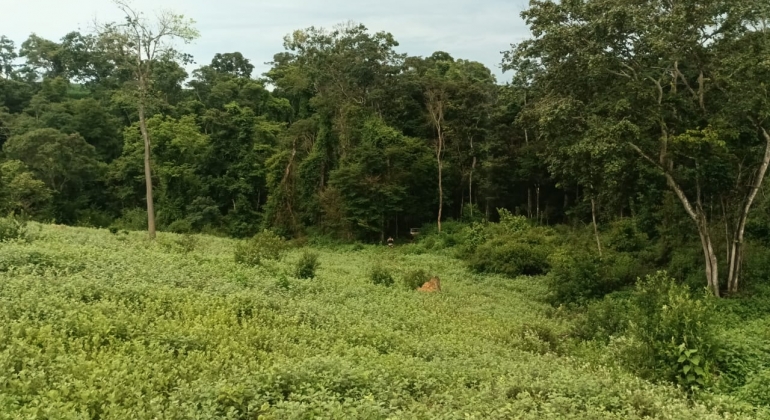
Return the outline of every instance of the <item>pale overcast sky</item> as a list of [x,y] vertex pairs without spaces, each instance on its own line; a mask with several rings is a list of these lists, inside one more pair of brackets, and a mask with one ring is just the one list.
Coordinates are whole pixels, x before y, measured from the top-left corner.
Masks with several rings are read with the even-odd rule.
[[[496,74],[499,82],[504,83],[510,78],[500,71],[501,51],[509,49],[510,44],[523,39],[529,34],[519,13],[527,6],[527,0],[323,0],[132,0],[132,6],[149,14],[157,9],[168,9],[195,19],[202,37],[184,49],[192,55],[198,64],[208,63],[215,53],[240,51],[256,66],[255,77],[268,69],[264,62],[270,61],[275,53],[282,51],[282,37],[294,30],[311,26],[328,27],[348,20],[364,24],[372,31],[384,30],[393,34],[400,44],[399,52],[425,56],[437,50],[447,51],[455,57],[482,62]],[[110,0],[0,0],[0,33],[14,40],[18,47],[32,31],[47,39],[58,40],[68,32],[76,30],[89,31],[94,18],[100,21],[116,21],[122,17]]]

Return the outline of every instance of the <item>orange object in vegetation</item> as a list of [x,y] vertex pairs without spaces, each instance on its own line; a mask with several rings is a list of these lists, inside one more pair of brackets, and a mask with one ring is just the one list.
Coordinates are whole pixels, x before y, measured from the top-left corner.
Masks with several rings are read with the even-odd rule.
[[441,290],[440,283],[440,279],[437,277],[433,277],[430,281],[426,282],[423,286],[418,289],[419,291],[428,292],[438,292]]

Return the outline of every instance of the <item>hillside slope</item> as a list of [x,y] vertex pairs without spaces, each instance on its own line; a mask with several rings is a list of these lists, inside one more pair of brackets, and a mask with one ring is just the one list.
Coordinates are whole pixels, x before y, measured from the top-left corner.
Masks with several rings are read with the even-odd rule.
[[[633,419],[648,418],[697,419],[742,418],[694,403],[674,388],[645,382],[630,375],[568,356],[561,342],[569,321],[554,315],[554,310],[538,300],[545,291],[535,278],[514,280],[471,274],[459,262],[443,255],[405,255],[396,250],[372,247],[319,250],[321,265],[314,280],[293,279],[289,274],[301,251],[293,250],[283,262],[255,269],[233,263],[234,241],[198,236],[197,242],[165,233],[152,245],[139,233],[113,235],[106,231],[44,226],[35,242],[0,244],[0,418],[169,418],[298,419],[302,418],[591,419]],[[422,268],[441,277],[443,292],[425,295],[397,284],[389,288],[369,283],[367,272],[377,262],[393,270],[398,280],[407,270]]]

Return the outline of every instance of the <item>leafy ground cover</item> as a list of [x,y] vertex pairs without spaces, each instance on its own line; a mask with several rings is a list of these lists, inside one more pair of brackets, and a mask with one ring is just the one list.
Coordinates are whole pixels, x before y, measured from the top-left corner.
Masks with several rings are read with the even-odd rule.
[[[234,262],[237,241],[212,237],[160,234],[157,243],[145,241],[146,234],[44,226],[33,241],[0,242],[0,418],[169,419],[210,418],[255,419],[357,418],[526,419],[711,419],[764,418],[768,413],[726,396],[709,395],[694,399],[671,385],[654,384],[603,363],[594,362],[568,338],[573,320],[544,301],[546,287],[540,277],[507,278],[470,272],[462,262],[440,252],[405,253],[396,248],[355,246],[312,249],[318,256],[313,278],[298,279],[296,266],[307,249],[292,248],[283,258],[253,266]],[[417,269],[441,278],[442,293],[428,294],[415,291],[404,279]],[[390,272],[395,281],[391,287],[371,282],[370,275],[373,265]]]

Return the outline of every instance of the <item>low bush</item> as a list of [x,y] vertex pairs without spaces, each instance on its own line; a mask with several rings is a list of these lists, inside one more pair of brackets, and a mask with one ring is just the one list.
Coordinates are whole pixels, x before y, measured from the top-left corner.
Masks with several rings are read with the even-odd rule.
[[113,223],[112,225],[120,229],[131,231],[142,231],[147,230],[147,212],[143,209],[137,208],[135,209],[124,210],[122,216]]
[[765,406],[770,407],[770,368],[751,375],[748,379],[747,384],[740,389],[737,394],[742,399],[752,404],[759,406]]
[[549,256],[550,271],[548,280],[550,291],[549,300],[553,305],[570,304],[585,305],[592,300],[599,299],[613,292],[625,289],[635,284],[638,279],[650,274],[651,270],[634,257],[626,253],[618,253],[608,250],[601,256],[589,251],[570,248],[563,248]]
[[671,250],[666,270],[671,277],[678,279],[689,286],[694,289],[701,289],[705,281],[703,265],[703,254],[699,244],[688,244],[684,246],[679,246]]
[[522,350],[537,354],[558,353],[562,340],[548,325],[533,323],[531,324],[523,324],[519,332],[519,346]]
[[627,328],[629,319],[627,314],[629,303],[627,293],[624,292],[620,293],[615,293],[605,296],[603,299],[592,302],[585,306],[581,312],[576,318],[571,332],[573,336],[583,340],[595,340],[599,342],[607,343],[613,336],[617,336],[625,332]]
[[497,225],[503,232],[509,234],[522,232],[528,230],[531,226],[530,220],[524,216],[514,215],[506,209],[502,208],[498,208],[499,222]]
[[403,276],[402,280],[405,287],[409,289],[414,290],[418,289],[430,280],[430,275],[424,270],[420,269],[416,270],[410,271]]
[[7,272],[16,269],[31,269],[33,272],[40,273],[50,270],[69,273],[75,273],[83,270],[85,265],[82,261],[60,256],[53,252],[32,250],[21,248],[4,248],[0,250],[0,273]]
[[182,234],[170,239],[164,236],[160,236],[157,241],[163,248],[169,251],[185,254],[192,252],[198,247],[199,241],[199,237],[191,234]]
[[295,277],[302,279],[311,279],[315,277],[315,273],[320,264],[318,254],[310,251],[305,251],[301,256],[295,267]]
[[699,298],[692,296],[689,287],[677,283],[664,272],[659,272],[639,282],[631,296],[628,312],[629,319],[627,335],[638,345],[626,353],[626,361],[640,376],[656,380],[665,380],[676,383],[689,389],[707,387],[713,380],[719,346],[714,319],[716,318],[714,299],[707,295]]
[[188,253],[193,251],[198,248],[199,241],[199,237],[195,235],[189,234],[184,234],[176,238],[176,242],[179,247],[184,253]]
[[170,223],[166,229],[168,231],[181,234],[188,234],[194,231],[192,223],[187,219],[179,219]]
[[651,245],[648,236],[638,228],[635,219],[625,218],[610,223],[609,229],[605,236],[604,244],[608,247],[618,252],[633,253],[638,253],[648,249]]
[[271,231],[265,230],[248,240],[242,241],[236,245],[235,255],[235,261],[242,264],[256,266],[262,264],[263,260],[280,260],[285,254],[288,248],[287,242],[282,238]]
[[452,220],[448,220],[442,223],[442,229],[439,234],[436,223],[427,224],[421,227],[419,236],[416,239],[416,244],[418,244],[427,250],[439,250],[448,248],[452,248],[465,243],[465,236],[466,224]]
[[456,257],[462,259],[467,259],[471,257],[479,246],[486,242],[490,236],[489,228],[490,224],[485,222],[475,222],[465,226],[461,234],[461,242],[456,251]]
[[17,216],[12,214],[5,218],[0,218],[0,242],[7,241],[23,241],[28,242],[33,240],[34,236],[25,217]]
[[379,265],[375,265],[371,270],[369,274],[369,277],[372,283],[376,285],[391,286],[394,284],[394,279],[392,274],[390,271]]
[[494,237],[476,248],[469,258],[469,266],[479,272],[496,273],[514,277],[521,275],[539,275],[547,273],[551,269],[547,256],[554,251],[552,229],[537,227],[515,233]]

